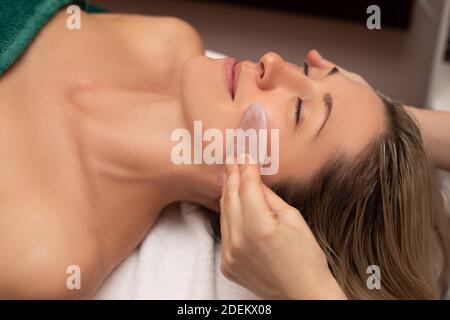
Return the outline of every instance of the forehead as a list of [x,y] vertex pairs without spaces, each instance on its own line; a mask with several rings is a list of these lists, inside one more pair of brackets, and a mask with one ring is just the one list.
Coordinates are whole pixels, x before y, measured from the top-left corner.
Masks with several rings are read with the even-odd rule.
[[373,89],[367,85],[355,81],[340,73],[335,75],[324,80],[324,89],[328,91],[333,99],[333,113],[331,117],[327,134],[329,139],[343,152],[350,155],[355,155],[362,151],[376,136],[382,133],[385,127],[385,106]]

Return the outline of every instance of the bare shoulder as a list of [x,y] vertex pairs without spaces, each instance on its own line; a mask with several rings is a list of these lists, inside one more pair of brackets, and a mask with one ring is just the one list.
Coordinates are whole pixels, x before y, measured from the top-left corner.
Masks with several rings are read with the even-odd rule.
[[141,46],[148,46],[149,48],[157,46],[162,50],[169,50],[184,55],[192,56],[193,55],[202,54],[204,49],[201,37],[195,28],[188,22],[177,17],[165,16],[158,17],[154,16],[135,15],[129,14],[97,14],[92,16],[97,20],[106,21],[129,40],[133,40],[141,43]]
[[196,54],[202,53],[204,49],[202,40],[199,34],[195,28],[191,24],[184,20],[174,17],[162,17],[160,18],[155,18],[158,19],[161,27],[166,29],[169,35],[175,39],[177,43],[181,48]]
[[127,53],[123,60],[130,66],[149,77],[148,83],[156,83],[163,84],[172,94],[179,91],[182,68],[185,62],[190,58],[204,53],[203,43],[200,36],[193,26],[179,18],[171,17],[159,17],[123,14],[99,14],[92,17],[104,25],[105,31],[101,31],[101,35],[111,35],[115,39],[115,43],[110,50],[120,50]]

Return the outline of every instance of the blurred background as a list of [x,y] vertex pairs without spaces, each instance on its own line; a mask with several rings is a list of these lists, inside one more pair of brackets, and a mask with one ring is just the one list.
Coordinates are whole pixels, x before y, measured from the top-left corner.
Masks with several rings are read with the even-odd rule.
[[[449,37],[450,0],[410,0],[382,1],[350,0],[342,1],[320,0],[313,1],[295,0],[142,0],[92,0],[92,4],[98,5],[115,12],[119,12],[163,16],[174,16],[184,19],[194,26],[200,33],[207,49],[217,51],[236,58],[257,61],[264,52],[274,51],[282,55],[284,59],[297,64],[302,64],[309,49],[316,48],[327,58],[348,69],[362,75],[373,86],[388,95],[411,105],[450,110],[450,70]],[[366,21],[370,14],[365,13],[370,4],[378,4],[381,9],[381,30],[369,30],[366,26]]]

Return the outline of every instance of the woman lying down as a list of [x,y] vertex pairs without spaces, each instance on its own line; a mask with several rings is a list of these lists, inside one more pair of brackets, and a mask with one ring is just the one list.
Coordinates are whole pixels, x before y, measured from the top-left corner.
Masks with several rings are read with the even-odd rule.
[[[392,101],[379,94],[360,77],[321,57],[317,51],[309,52],[304,67],[291,64],[275,53],[267,53],[256,62],[206,58],[200,37],[191,26],[175,18],[111,14],[82,14],[82,29],[77,31],[67,29],[65,8],[55,14],[14,64],[10,63],[0,79],[0,154],[0,298],[90,298],[108,275],[141,241],[151,228],[163,208],[177,200],[201,204],[212,220],[220,214],[222,270],[225,276],[263,298],[325,299],[436,299],[443,295],[449,281],[449,224],[435,175],[435,167],[450,170],[450,114],[411,108]],[[254,101],[263,105],[268,128],[279,128],[279,168],[277,174],[260,176],[258,164],[214,164],[176,165],[170,157],[174,144],[170,135],[177,129],[186,129],[194,135],[194,121],[202,121],[203,130],[214,128],[222,131],[239,127],[245,111]],[[68,265],[78,265],[83,275],[80,290],[68,290],[66,286]],[[382,273],[382,289],[369,290],[367,268],[376,265]],[[2,56],[8,54],[8,47],[2,47]]]

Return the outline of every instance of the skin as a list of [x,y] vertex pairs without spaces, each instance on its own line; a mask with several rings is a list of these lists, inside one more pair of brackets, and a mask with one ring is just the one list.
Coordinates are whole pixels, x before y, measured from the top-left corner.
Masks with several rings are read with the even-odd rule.
[[[82,30],[66,30],[66,16],[63,9],[47,25],[16,64],[0,80],[1,111],[0,116],[0,151],[2,155],[0,171],[0,298],[89,298],[113,269],[137,246],[151,228],[162,208],[175,201],[192,201],[218,212],[222,186],[216,177],[224,170],[220,165],[174,165],[169,157],[173,144],[169,137],[174,129],[185,128],[192,130],[193,120],[202,120],[205,128],[238,128],[245,107],[251,102],[260,101],[265,105],[270,128],[280,128],[280,174],[265,178],[268,185],[288,175],[308,179],[331,156],[338,151],[352,157],[383,129],[383,106],[371,88],[359,78],[343,70],[332,76],[324,77],[332,68],[312,52],[309,57],[311,68],[309,77],[304,76],[302,69],[288,63],[275,53],[264,54],[259,63],[243,62],[237,93],[233,102],[226,86],[222,60],[211,60],[203,56],[203,46],[199,36],[191,26],[175,18],[105,14],[99,15],[82,15]],[[82,274],[82,290],[66,290],[67,267],[74,264],[80,266]],[[323,97],[324,92],[333,96],[333,110],[319,137],[313,137],[323,119]],[[303,99],[303,120],[299,128],[294,129],[295,101],[300,94]],[[310,286],[321,280],[311,277]],[[311,266],[321,264],[311,257]],[[257,279],[247,286],[257,287]],[[284,244],[291,241],[286,235]]]
[[[293,175],[298,179],[309,180],[336,152],[352,157],[361,152],[368,142],[384,129],[384,108],[381,101],[371,88],[343,70],[331,76],[326,76],[333,67],[318,67],[311,65],[309,69],[309,76],[305,76],[303,69],[284,61],[278,54],[272,52],[264,55],[258,63],[247,61],[242,62],[239,80],[234,100],[227,91],[221,73],[223,61],[209,59],[203,56],[195,56],[185,63],[183,78],[183,105],[187,119],[191,124],[195,120],[202,119],[204,130],[208,128],[238,128],[244,111],[250,103],[257,101],[264,105],[269,127],[280,129],[280,168],[278,174],[264,177],[264,181],[270,185]],[[329,117],[319,134],[317,134],[325,119],[325,109],[323,97],[327,93],[332,97],[333,107]],[[299,96],[303,101],[299,126],[295,122],[296,103]],[[209,90],[201,90],[207,81]]]
[[[251,165],[247,159],[244,164],[227,166],[222,192],[221,205],[221,227],[222,241],[221,270],[227,278],[245,287],[261,297],[268,299],[347,299],[329,270],[325,256],[300,212],[286,203],[273,192],[261,179],[257,165]],[[450,171],[450,130],[450,113],[416,108],[405,106],[406,110],[414,117],[420,128],[427,153],[439,169]],[[336,65],[322,57],[314,50],[308,54],[308,63],[319,68],[330,68]],[[341,68],[349,77],[363,85],[369,85],[359,76]]]
[[405,108],[416,120],[420,126],[426,150],[429,156],[433,161],[436,167],[443,170],[450,171],[450,113],[443,111],[435,111],[424,109],[419,109],[408,106]]
[[[201,185],[203,177],[194,166],[176,167],[170,161],[170,134],[174,128],[183,127],[180,98],[180,81],[183,62],[192,56],[203,52],[202,43],[196,32],[186,23],[173,18],[147,18],[135,16],[107,15],[82,15],[82,30],[66,30],[66,14],[61,10],[39,35],[14,67],[0,78],[0,95],[2,99],[0,122],[2,163],[0,170],[0,298],[86,298],[92,295],[111,270],[137,246],[152,226],[162,208],[173,201],[184,199],[206,204],[208,200],[195,189],[185,188],[188,182]],[[82,273],[82,290],[66,290],[66,267],[74,264],[79,265]]]
[[221,227],[222,241],[221,270],[226,277],[242,285],[261,297],[268,299],[347,299],[329,270],[326,257],[299,211],[287,204],[262,182],[257,165],[246,161],[241,165],[233,164],[227,166],[227,177],[223,187],[221,202]]

